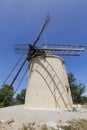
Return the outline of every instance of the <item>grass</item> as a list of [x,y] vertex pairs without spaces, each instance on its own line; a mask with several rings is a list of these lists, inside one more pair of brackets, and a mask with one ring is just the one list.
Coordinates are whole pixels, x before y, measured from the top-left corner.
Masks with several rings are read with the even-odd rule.
[[[57,127],[57,130],[87,130],[87,120],[83,119],[79,119],[81,120],[74,120],[68,121],[65,123],[63,125],[61,121],[61,125],[59,124],[58,123],[56,127]],[[34,122],[32,123],[23,124],[21,128],[17,129],[20,130],[56,130],[56,129],[51,127],[52,128],[48,128],[46,124],[44,125],[38,125]],[[6,128],[6,130],[9,130],[10,127],[7,127],[11,125],[12,126],[13,121],[14,123],[14,119],[10,119],[12,120],[8,120],[8,121],[4,123],[0,122],[0,130],[3,128]]]
[[34,126],[35,124],[35,122],[27,124],[23,124],[23,126],[17,130],[35,130]]
[[6,122],[8,125],[14,122],[14,121],[13,117],[11,120],[9,120]]
[[63,126],[59,126],[63,129],[66,130],[87,130],[87,120],[82,119],[80,120],[76,120],[68,121],[68,125]]
[[[65,125],[61,125],[57,126],[58,130],[61,130],[59,129],[64,130],[87,130],[87,120],[82,119],[80,120],[76,120],[68,121]],[[22,128],[18,129],[19,130],[36,130],[36,128],[32,126],[35,126],[35,123],[28,123],[30,124],[25,125],[27,124],[23,124]],[[39,128],[37,129],[40,130],[55,130],[55,128],[48,128],[47,125],[43,125]]]

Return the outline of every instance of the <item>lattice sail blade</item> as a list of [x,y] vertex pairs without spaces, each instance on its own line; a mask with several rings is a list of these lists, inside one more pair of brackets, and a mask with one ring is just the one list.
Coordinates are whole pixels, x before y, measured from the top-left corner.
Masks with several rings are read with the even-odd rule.
[[50,20],[50,15],[48,13],[45,19],[44,23],[40,31],[40,32],[36,38],[33,44],[34,47],[36,44],[39,40],[42,34],[45,30]]
[[85,50],[86,46],[81,45],[67,44],[43,44],[43,47],[42,47],[38,49],[43,50],[47,53],[50,53],[63,56],[79,56],[81,52]]
[[44,44],[40,47],[45,47],[54,48],[58,48],[56,47],[61,48],[59,47],[68,48],[77,48],[75,47],[80,48],[86,48],[86,45],[82,45],[74,44]]
[[57,55],[62,56],[79,56],[81,53],[82,52],[85,50],[86,46],[82,45],[68,44],[44,44],[38,47],[32,48],[31,49],[30,44],[16,44],[15,47],[15,52],[18,54],[29,54],[29,52],[33,51],[33,55],[40,55],[45,53],[46,54],[50,54],[48,53]]

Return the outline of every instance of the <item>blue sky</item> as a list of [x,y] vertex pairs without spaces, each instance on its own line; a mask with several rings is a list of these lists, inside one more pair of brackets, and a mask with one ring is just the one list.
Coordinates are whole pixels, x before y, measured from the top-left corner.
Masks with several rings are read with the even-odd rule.
[[[87,0],[0,0],[0,86],[8,74],[19,58],[20,56],[14,53],[14,44],[25,44],[32,43],[33,41],[36,37],[39,32],[42,25],[45,17],[48,12],[50,13],[51,19],[48,27],[44,33],[43,34],[39,42],[42,43],[59,43],[80,44],[87,45]],[[73,72],[78,82],[85,83],[83,84],[87,85],[87,50],[83,53],[82,53],[80,57],[63,57],[66,62],[67,73],[68,72]],[[25,81],[23,82],[22,87],[26,86],[26,82],[25,84],[27,78],[25,76]]]

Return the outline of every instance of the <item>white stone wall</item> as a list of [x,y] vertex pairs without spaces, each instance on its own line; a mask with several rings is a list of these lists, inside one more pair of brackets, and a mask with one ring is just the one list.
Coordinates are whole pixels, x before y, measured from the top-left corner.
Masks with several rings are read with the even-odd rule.
[[64,64],[64,61],[60,58],[54,55],[49,55],[44,58],[43,56],[39,56],[31,60],[30,65],[29,79],[28,81],[26,94],[25,107],[31,109],[67,109],[72,108],[72,100],[70,91],[68,81],[66,72]]

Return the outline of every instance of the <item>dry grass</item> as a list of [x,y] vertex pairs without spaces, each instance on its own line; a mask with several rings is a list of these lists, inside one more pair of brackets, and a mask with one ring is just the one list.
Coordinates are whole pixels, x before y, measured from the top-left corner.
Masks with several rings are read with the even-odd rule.
[[[64,125],[60,125],[58,126],[57,124],[57,130],[82,130],[87,130],[87,120],[82,119],[80,120],[74,120],[66,122],[66,124]],[[47,125],[43,125],[39,127],[41,128],[36,129],[36,128],[31,125],[33,124],[26,124],[28,125],[23,124],[23,126],[19,129],[17,130],[56,130],[55,128],[48,128]],[[34,123],[34,125],[35,125],[35,124]]]
[[34,125],[35,127],[35,122],[27,124],[23,124],[23,126],[17,130],[35,130]]
[[2,120],[0,122],[0,130],[10,130],[13,123],[14,123],[14,119],[13,119],[6,121],[6,122]]
[[61,127],[62,129],[67,130],[87,130],[87,120],[82,119],[80,120],[76,120],[68,121],[68,125],[62,126]]
[[[35,122],[31,123],[23,124],[21,128],[17,129],[20,130],[87,130],[87,120],[82,119],[80,120],[76,120],[68,121],[64,124],[63,125],[61,121],[61,125],[57,124],[57,129],[53,128],[54,127],[48,128],[47,125],[37,125]],[[8,120],[8,121],[4,123],[0,122],[0,130],[11,130],[11,127],[14,122],[14,120],[12,119],[10,120]]]

